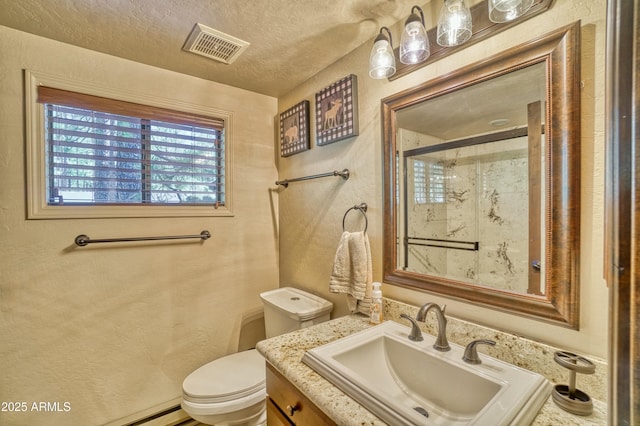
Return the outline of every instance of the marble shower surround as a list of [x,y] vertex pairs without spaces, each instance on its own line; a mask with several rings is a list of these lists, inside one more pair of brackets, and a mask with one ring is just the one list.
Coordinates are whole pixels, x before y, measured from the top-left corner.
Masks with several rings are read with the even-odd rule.
[[[407,163],[408,206],[407,210],[408,236],[413,237],[479,242],[479,251],[471,251],[410,245],[408,260],[409,270],[522,293],[527,293],[528,284],[528,186],[527,137],[440,151],[412,157]],[[432,138],[404,130],[401,135],[403,145],[411,148],[433,144]],[[442,180],[444,187],[444,198],[438,202],[428,196],[416,196],[416,191],[427,189],[433,180]],[[441,165],[442,176],[429,176],[428,172],[416,178],[412,161]],[[421,179],[427,181],[421,186]]]

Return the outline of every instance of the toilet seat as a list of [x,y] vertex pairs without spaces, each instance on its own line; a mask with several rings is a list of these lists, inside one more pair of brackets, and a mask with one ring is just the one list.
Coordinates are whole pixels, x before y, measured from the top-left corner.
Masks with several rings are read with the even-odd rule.
[[217,412],[235,411],[265,401],[266,397],[266,372],[264,358],[254,349],[225,356],[208,363],[191,373],[183,382],[183,399],[190,407],[205,410],[210,413]]
[[258,417],[264,412],[267,395],[265,389],[255,394],[238,399],[219,403],[201,403],[190,401],[183,397],[181,404],[182,408],[191,416],[204,415],[204,416],[229,415],[236,412],[236,415],[243,416],[246,414],[247,418]]

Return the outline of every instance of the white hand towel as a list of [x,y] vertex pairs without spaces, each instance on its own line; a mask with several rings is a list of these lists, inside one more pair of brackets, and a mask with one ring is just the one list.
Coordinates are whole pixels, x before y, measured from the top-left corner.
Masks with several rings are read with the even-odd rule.
[[372,266],[370,247],[368,237],[365,232],[356,232],[352,233],[344,231],[342,235],[336,253],[330,281],[330,291],[336,293],[346,293],[348,296],[348,304],[351,311],[356,311],[364,313],[368,315],[371,298]]

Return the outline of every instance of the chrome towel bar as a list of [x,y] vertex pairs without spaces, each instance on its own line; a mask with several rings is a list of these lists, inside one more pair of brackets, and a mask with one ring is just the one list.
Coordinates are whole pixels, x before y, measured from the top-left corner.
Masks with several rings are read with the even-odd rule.
[[198,235],[165,236],[147,237],[112,238],[110,239],[92,239],[86,235],[82,234],[77,236],[75,239],[75,244],[81,247],[94,243],[126,242],[139,241],[162,240],[187,239],[196,239],[206,240],[211,237],[210,231],[204,230]]
[[341,171],[336,171],[320,174],[291,179],[287,179],[275,182],[275,184],[283,186],[287,188],[289,183],[294,182],[313,179],[332,176],[341,176],[344,180],[348,180],[350,176],[350,172],[348,169],[344,169]]

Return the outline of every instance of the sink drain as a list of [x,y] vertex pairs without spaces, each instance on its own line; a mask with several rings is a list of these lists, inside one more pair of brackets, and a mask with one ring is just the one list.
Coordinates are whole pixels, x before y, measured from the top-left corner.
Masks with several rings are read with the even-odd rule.
[[414,410],[425,417],[429,417],[429,413],[424,408],[420,407],[414,407]]

